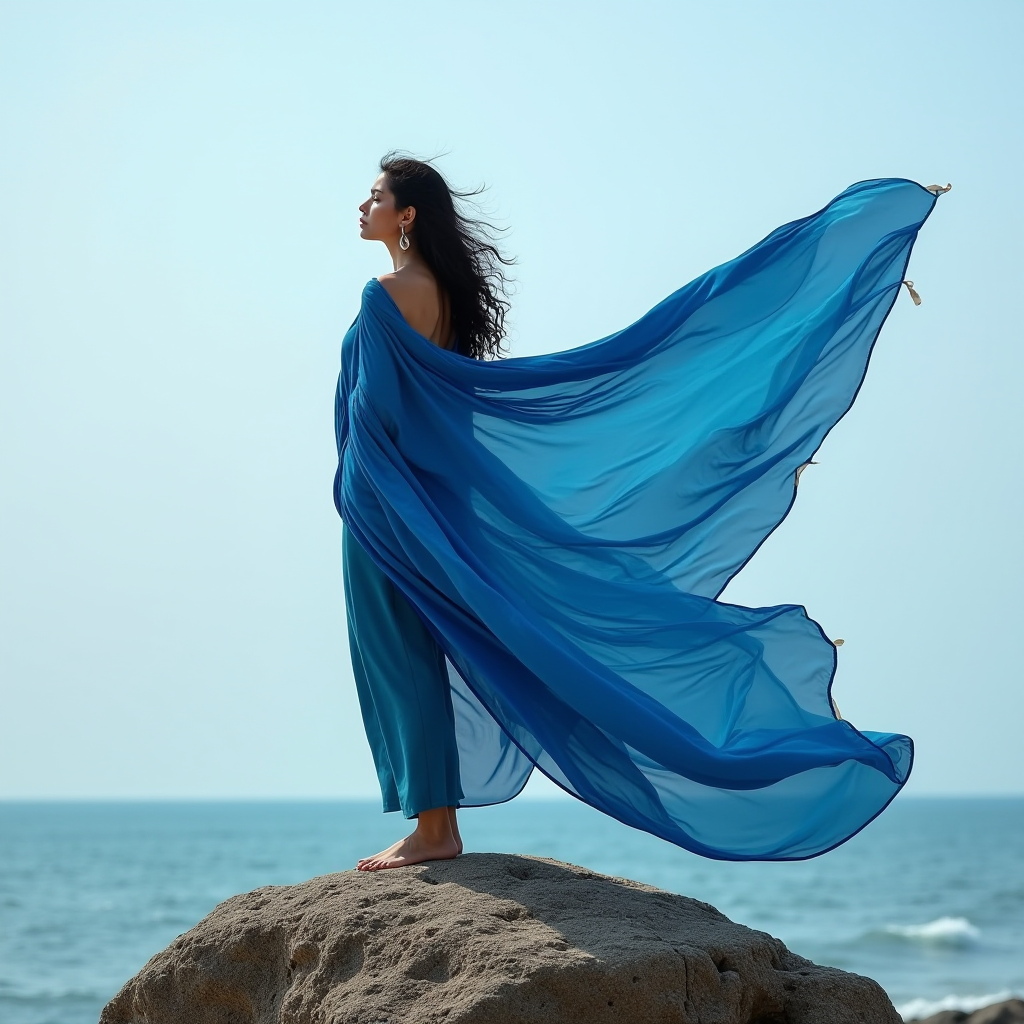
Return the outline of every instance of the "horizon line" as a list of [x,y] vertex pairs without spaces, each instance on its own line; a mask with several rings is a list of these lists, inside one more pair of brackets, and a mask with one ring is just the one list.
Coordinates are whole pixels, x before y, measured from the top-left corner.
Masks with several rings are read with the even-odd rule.
[[[330,796],[214,795],[210,796],[182,795],[163,795],[141,796],[137,795],[73,796],[0,796],[0,804],[97,804],[190,803],[203,804],[274,803],[339,804],[343,803],[380,804],[379,796]],[[1024,792],[937,792],[905,793],[900,796],[901,802],[921,800],[1024,800]],[[521,794],[514,798],[515,802],[541,803],[567,801],[582,802],[569,793]],[[501,803],[459,807],[466,811],[509,804],[514,801],[504,801]]]

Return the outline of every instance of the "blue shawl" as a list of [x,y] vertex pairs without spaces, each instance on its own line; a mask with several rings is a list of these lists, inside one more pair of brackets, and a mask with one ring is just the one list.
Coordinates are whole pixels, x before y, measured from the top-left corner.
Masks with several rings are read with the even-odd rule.
[[360,311],[344,339],[336,405],[338,466],[334,500],[347,528],[413,605],[447,654],[466,806],[498,803],[519,794],[535,766],[566,791],[605,813],[703,856],[721,859],[799,859],[819,855],[850,838],[889,804],[909,777],[914,747],[906,735],[860,731],[837,715],[830,695],[837,649],[801,606],[739,607],[716,598],[787,514],[795,499],[799,472],[856,398],[876,338],[899,293],[915,239],[937,196],[911,180],[881,179],[854,184],[818,213],[781,227],[743,254],[680,288],[631,325],[594,343],[552,354],[481,362],[438,347],[410,327],[379,280],[363,288]]

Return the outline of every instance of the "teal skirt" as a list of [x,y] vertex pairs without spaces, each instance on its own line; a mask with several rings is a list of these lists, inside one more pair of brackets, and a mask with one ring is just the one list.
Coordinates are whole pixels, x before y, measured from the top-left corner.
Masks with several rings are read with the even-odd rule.
[[445,654],[410,603],[369,556],[348,529],[343,527],[344,588],[352,665],[364,726],[379,780],[384,812],[401,810],[408,819],[423,810],[459,805],[464,795],[461,786],[454,714]]

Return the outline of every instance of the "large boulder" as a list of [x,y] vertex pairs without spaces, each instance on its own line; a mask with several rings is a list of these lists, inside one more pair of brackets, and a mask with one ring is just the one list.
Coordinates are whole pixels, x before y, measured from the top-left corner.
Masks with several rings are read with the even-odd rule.
[[735,923],[706,903],[552,860],[500,854],[468,854],[457,859],[371,873],[349,871],[318,877],[299,885],[267,887],[227,900],[143,967],[104,1009],[100,1024],[468,1024],[558,1024],[606,1022],[698,1024],[901,1024],[884,991],[870,979],[814,964],[790,952],[780,940]]

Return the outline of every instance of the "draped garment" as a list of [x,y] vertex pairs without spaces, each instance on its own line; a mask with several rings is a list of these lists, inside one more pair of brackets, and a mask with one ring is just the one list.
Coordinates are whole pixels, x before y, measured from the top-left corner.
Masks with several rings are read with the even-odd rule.
[[909,736],[860,730],[837,716],[831,697],[837,649],[800,605],[744,608],[716,598],[786,515],[795,500],[798,472],[853,403],[881,327],[898,295],[917,235],[937,196],[912,180],[880,179],[854,184],[818,213],[782,226],[746,252],[677,290],[631,325],[600,340],[553,354],[480,361],[440,348],[410,327],[379,280],[366,283],[358,315],[345,336],[335,409],[339,459],[334,501],[347,527],[418,612],[447,655],[466,805],[494,804],[517,796],[535,767],[566,791],[618,820],[707,857],[732,860],[812,858],[846,841],[886,807],[909,778],[914,750]]

